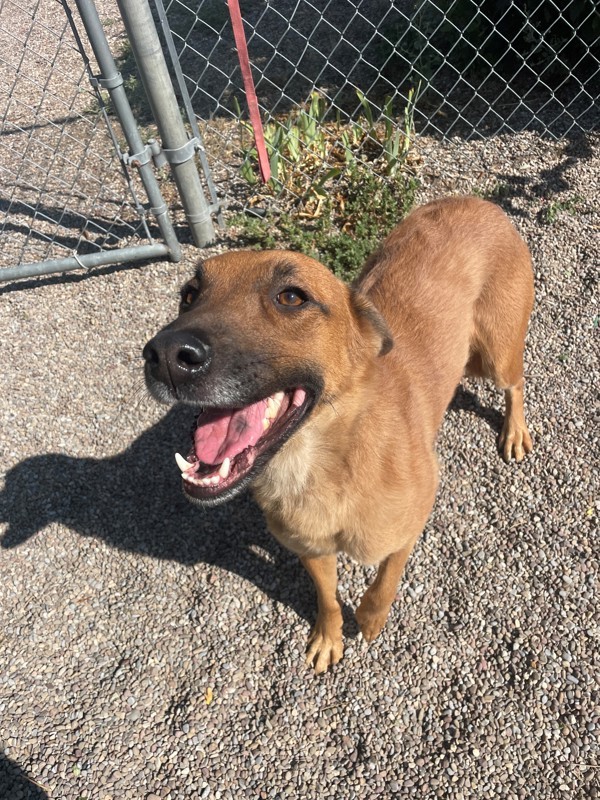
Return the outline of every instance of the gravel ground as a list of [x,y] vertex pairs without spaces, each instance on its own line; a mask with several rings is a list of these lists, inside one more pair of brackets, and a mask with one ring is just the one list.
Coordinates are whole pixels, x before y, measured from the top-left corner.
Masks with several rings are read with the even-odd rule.
[[173,454],[185,439],[189,414],[154,406],[143,391],[140,347],[175,312],[176,292],[190,265],[159,264],[0,286],[0,338],[4,373],[0,409],[5,480],[1,496],[0,737],[5,760],[0,771],[0,797],[77,800],[269,797],[404,798],[590,798],[598,796],[598,544],[598,308],[596,302],[600,141],[594,136],[556,144],[527,133],[475,143],[419,141],[424,199],[451,191],[494,190],[531,245],[535,263],[537,300],[528,338],[526,405],[536,451],[520,465],[505,465],[494,452],[502,405],[500,395],[486,385],[464,384],[448,413],[438,442],[443,478],[434,512],[410,561],[385,631],[369,648],[357,639],[352,613],[373,571],[341,559],[341,593],[347,605],[345,659],[325,676],[316,677],[302,665],[306,636],[316,611],[313,588],[297,561],[270,539],[258,510],[247,497],[213,510],[198,511],[182,498]]
[[[423,201],[451,192],[489,192],[502,204],[528,240],[535,260],[537,300],[528,338],[526,405],[536,451],[520,465],[505,465],[494,451],[502,410],[501,396],[488,386],[467,383],[458,391],[438,439],[443,480],[432,516],[408,564],[387,628],[369,648],[357,639],[352,612],[374,571],[340,559],[341,593],[346,604],[346,657],[325,676],[316,677],[302,665],[305,641],[316,610],[313,586],[297,561],[270,539],[259,511],[247,496],[218,509],[198,511],[183,499],[173,455],[185,441],[189,413],[157,407],[144,393],[140,352],[145,341],[174,314],[178,286],[188,274],[194,251],[179,265],[165,263],[0,285],[1,445],[4,479],[0,492],[0,800],[178,800],[182,798],[490,798],[538,800],[582,800],[599,796],[598,745],[598,474],[598,262],[600,138],[596,135],[552,142],[529,132],[477,142],[418,140]],[[16,228],[0,253],[0,265],[13,263],[24,232]]]

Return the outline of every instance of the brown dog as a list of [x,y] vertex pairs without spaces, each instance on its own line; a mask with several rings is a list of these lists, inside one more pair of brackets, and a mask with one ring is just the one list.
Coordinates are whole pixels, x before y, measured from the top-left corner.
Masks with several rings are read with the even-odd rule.
[[505,458],[519,461],[533,448],[523,414],[523,344],[533,300],[532,270],[528,248],[499,208],[476,198],[450,198],[422,206],[396,228],[366,264],[355,288],[349,288],[318,262],[294,252],[232,252],[202,262],[183,290],[179,317],[145,346],[146,378],[151,393],[162,402],[182,401],[200,408],[188,461],[178,456],[186,495],[205,506],[228,499],[250,484],[276,539],[299,556],[317,586],[318,616],[309,640],[307,659],[319,673],[342,658],[342,613],[337,597],[336,554],[342,550],[364,564],[380,563],[375,581],[365,593],[356,614],[364,638],[371,642],[383,628],[405,563],[432,510],[438,479],[434,444],[441,419],[463,374],[492,378],[505,393],[507,412],[499,443]]

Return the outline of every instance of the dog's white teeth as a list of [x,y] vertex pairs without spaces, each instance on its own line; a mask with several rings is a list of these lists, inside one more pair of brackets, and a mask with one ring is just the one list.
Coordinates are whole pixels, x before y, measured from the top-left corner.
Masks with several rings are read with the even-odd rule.
[[219,474],[215,474],[207,476],[203,478],[198,478],[186,472],[182,476],[184,480],[195,485],[207,487],[212,486],[216,486],[220,483],[222,479]]
[[221,465],[218,475],[223,479],[225,479],[229,476],[230,470],[230,458],[225,458]]
[[270,426],[270,419],[267,417],[266,416],[263,420],[263,432],[267,432],[266,431]]
[[267,398],[267,408],[265,412],[265,419],[268,420],[273,419],[277,413],[275,404],[272,397]]
[[[284,392],[279,392],[267,398],[267,408],[265,414],[265,420],[272,420],[276,418],[279,412],[284,396],[285,396]],[[264,431],[266,427],[263,422]]]
[[267,406],[266,417],[269,419],[275,418],[279,412],[284,395],[285,393],[281,392],[272,396],[267,399]]
[[176,462],[182,473],[186,471],[194,466],[194,464],[189,462],[182,456],[176,452],[175,457]]

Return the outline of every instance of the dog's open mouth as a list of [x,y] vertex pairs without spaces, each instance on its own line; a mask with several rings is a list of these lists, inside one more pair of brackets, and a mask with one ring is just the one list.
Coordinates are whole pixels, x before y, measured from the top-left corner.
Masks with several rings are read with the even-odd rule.
[[198,416],[193,434],[193,445],[186,461],[178,452],[175,458],[182,473],[184,491],[193,499],[206,502],[231,496],[232,490],[244,481],[262,454],[272,451],[285,440],[305,415],[312,402],[309,394],[301,387],[286,392],[281,391],[259,401],[238,409],[203,409]]

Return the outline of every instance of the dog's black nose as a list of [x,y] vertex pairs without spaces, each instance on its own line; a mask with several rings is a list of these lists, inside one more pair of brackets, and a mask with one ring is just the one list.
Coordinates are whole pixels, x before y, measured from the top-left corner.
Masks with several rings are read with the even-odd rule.
[[211,353],[211,346],[196,334],[188,331],[173,331],[165,330],[160,332],[144,346],[142,353],[152,377],[161,382],[176,387],[186,383],[195,378],[206,370],[210,361]]

